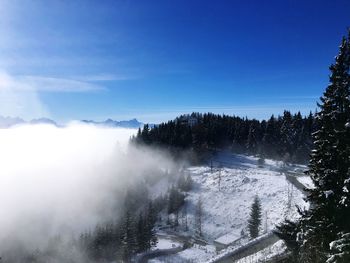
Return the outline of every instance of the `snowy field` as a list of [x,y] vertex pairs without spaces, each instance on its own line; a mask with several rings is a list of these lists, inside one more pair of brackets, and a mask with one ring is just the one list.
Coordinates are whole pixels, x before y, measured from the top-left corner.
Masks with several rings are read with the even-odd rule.
[[[188,194],[186,201],[188,214],[189,234],[194,235],[195,208],[198,200],[202,199],[203,209],[203,238],[208,243],[207,247],[197,245],[172,256],[155,259],[149,262],[204,262],[212,258],[217,254],[214,244],[214,239],[227,244],[234,240],[248,233],[247,224],[252,203],[255,196],[260,197],[262,208],[262,221],[261,234],[272,230],[286,218],[291,219],[298,217],[296,205],[307,208],[308,204],[303,199],[303,194],[292,185],[281,171],[281,163],[268,159],[262,167],[257,164],[257,158],[226,153],[221,153],[212,160],[213,165],[190,167],[186,171],[191,174],[194,184],[193,190]],[[276,250],[283,251],[283,242],[279,242],[274,246],[269,248],[262,252],[265,258],[270,254],[276,254]],[[239,246],[248,241],[247,236],[238,241],[234,246]],[[301,170],[306,167],[289,166],[289,171]],[[308,182],[303,177],[302,182]]]
[[[302,193],[290,184],[286,179],[283,173],[279,172],[279,162],[267,161],[265,167],[258,167],[256,158],[244,156],[227,155],[232,157],[231,161],[226,155],[224,160],[229,164],[229,168],[225,167],[212,169],[206,166],[192,167],[188,168],[195,183],[194,190],[190,192],[188,199],[189,211],[193,212],[198,199],[201,198],[203,205],[204,222],[203,227],[204,237],[208,240],[214,240],[231,232],[243,231],[246,232],[247,222],[249,215],[251,205],[255,196],[259,197],[261,201],[263,214],[263,227],[262,231],[269,231],[286,218],[292,219],[298,216],[295,204],[303,208],[309,206],[304,202]],[[194,220],[193,213],[191,213],[189,221]]]

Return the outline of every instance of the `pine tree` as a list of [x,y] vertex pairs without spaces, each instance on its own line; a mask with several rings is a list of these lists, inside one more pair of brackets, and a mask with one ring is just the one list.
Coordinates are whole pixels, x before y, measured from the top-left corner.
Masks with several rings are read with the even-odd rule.
[[331,242],[337,239],[338,233],[343,231],[350,232],[350,228],[349,223],[350,219],[349,206],[345,205],[349,195],[344,184],[349,178],[349,170],[350,166],[349,157],[349,149],[350,145],[349,140],[350,133],[346,126],[350,116],[350,100],[349,96],[350,80],[349,76],[350,56],[350,38],[344,38],[341,45],[339,54],[336,58],[335,64],[330,67],[331,72],[330,83],[321,99],[320,110],[317,116],[319,128],[315,135],[315,149],[312,154],[309,167],[309,173],[315,185],[314,189],[310,190],[309,200],[313,207],[302,219],[303,224],[302,231],[303,243],[306,253],[311,252],[311,254],[317,253],[321,255],[319,262],[325,261],[328,256]]
[[185,203],[182,213],[182,225],[184,226],[184,230],[187,231],[188,231],[188,220],[187,216],[188,218],[187,211],[187,206]]
[[259,229],[262,221],[262,217],[260,200],[257,195],[254,199],[254,201],[251,208],[250,217],[248,221],[248,227],[250,235],[251,238],[253,239],[259,236]]
[[257,125],[254,121],[250,126],[248,136],[246,147],[248,151],[249,154],[253,154],[257,152],[258,145],[256,135],[257,137]]
[[193,182],[192,178],[190,174],[188,174],[186,178],[185,184],[185,188],[184,190],[185,192],[189,192],[192,188],[193,186]]
[[130,212],[127,209],[125,216],[124,221],[121,227],[122,233],[121,239],[122,247],[122,255],[123,259],[127,262],[129,262],[130,258],[137,250],[137,243],[135,230],[135,226],[133,218]]
[[137,231],[136,236],[137,242],[138,252],[141,252],[147,250],[149,247],[147,239],[147,230],[145,226],[145,220],[142,214],[140,212],[137,224]]
[[266,129],[263,137],[262,144],[263,142],[264,152],[262,153],[266,154],[266,155],[274,158],[276,155],[276,150],[278,141],[276,138],[276,130],[278,130],[276,126],[277,126],[276,120],[274,116],[272,115],[270,119],[268,121],[266,125]]
[[203,209],[202,200],[200,196],[197,202],[195,213],[195,229],[196,233],[198,236],[202,236],[202,225]]
[[297,235],[300,230],[298,222],[293,222],[289,220],[286,220],[283,225],[277,226],[277,231],[275,231],[275,233],[280,239],[284,240],[285,243],[287,247],[292,253],[292,258],[297,259],[299,256],[299,244],[297,241]]
[[150,201],[148,206],[147,211],[145,218],[145,220],[143,220],[143,226],[142,226],[144,233],[143,240],[143,251],[148,250],[152,247],[156,245],[158,241],[157,238],[155,230],[155,224],[157,220],[157,216],[152,201]]
[[290,161],[292,149],[293,147],[293,140],[292,117],[291,113],[288,111],[284,111],[281,128],[280,129],[280,136],[279,151],[280,153],[283,157],[283,159],[286,163]]
[[323,262],[350,262],[350,252],[349,248],[350,240],[350,196],[349,192],[350,172],[350,131],[349,127],[350,111],[350,78],[349,74],[350,60],[350,36],[343,38],[339,53],[334,64],[330,68],[331,72],[330,83],[321,98],[320,110],[317,114],[317,130],[314,134],[314,149],[311,156],[308,173],[316,187],[310,190],[307,199],[310,203],[310,209],[301,213],[301,220],[297,223],[299,230],[296,236],[299,247],[298,258],[299,262],[310,262],[314,263]]

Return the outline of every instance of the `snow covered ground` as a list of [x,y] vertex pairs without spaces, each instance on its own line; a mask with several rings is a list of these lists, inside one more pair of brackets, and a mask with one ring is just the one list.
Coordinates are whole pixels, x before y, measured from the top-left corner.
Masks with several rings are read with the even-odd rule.
[[314,188],[314,185],[310,177],[308,176],[301,176],[296,179],[306,187],[309,188],[312,188],[310,189]]
[[286,247],[283,241],[281,240],[279,241],[278,241],[274,244],[273,245],[258,252],[249,256],[243,258],[233,262],[237,263],[246,263],[263,262],[268,260],[278,255],[282,252],[286,250]]
[[[212,172],[210,167],[202,166],[188,168],[195,183],[194,190],[190,192],[187,199],[190,213],[189,217],[189,221],[193,223],[195,207],[198,199],[201,198],[203,205],[203,227],[204,237],[208,240],[214,240],[226,234],[243,230],[246,232],[247,222],[249,215],[251,205],[255,196],[259,197],[261,201],[263,214],[263,227],[262,231],[269,231],[286,218],[292,219],[298,216],[295,206],[297,204],[302,207],[307,207],[308,205],[303,199],[302,193],[293,187],[286,179],[284,175],[278,171],[278,162],[269,161],[264,167],[258,167],[256,158],[244,156],[228,155],[232,157],[232,161],[225,155],[225,160],[231,167],[214,168]],[[263,228],[267,226],[267,230]]]
[[172,263],[203,262],[204,262],[210,258],[214,257],[216,255],[216,251],[214,246],[209,245],[205,246],[194,245],[194,246],[185,250],[174,255],[160,257],[149,261],[149,263],[163,263],[165,262]]
[[[307,208],[308,204],[303,199],[303,194],[292,185],[281,171],[281,163],[273,160],[266,160],[263,166],[257,165],[257,158],[241,155],[236,155],[228,153],[221,153],[212,159],[213,168],[212,170],[211,165],[190,167],[186,169],[191,175],[194,182],[194,188],[189,193],[186,199],[188,216],[189,234],[194,235],[195,231],[194,227],[196,204],[200,198],[202,202],[203,212],[203,223],[202,230],[204,239],[209,244],[206,246],[195,246],[172,256],[155,259],[150,262],[203,262],[212,258],[216,255],[214,240],[232,236],[237,240],[237,233],[245,235],[248,233],[247,226],[251,205],[255,196],[260,198],[262,207],[263,221],[261,229],[261,233],[273,230],[275,226],[285,219],[296,219],[298,215],[295,205]],[[290,166],[290,170],[303,169],[304,167]],[[247,238],[243,238],[240,243],[247,242]],[[282,244],[275,244],[282,249]],[[229,240],[224,239],[227,244]]]
[[160,237],[158,240],[157,245],[152,249],[156,250],[161,249],[161,250],[166,249],[170,249],[182,246],[182,244],[171,239],[170,238]]

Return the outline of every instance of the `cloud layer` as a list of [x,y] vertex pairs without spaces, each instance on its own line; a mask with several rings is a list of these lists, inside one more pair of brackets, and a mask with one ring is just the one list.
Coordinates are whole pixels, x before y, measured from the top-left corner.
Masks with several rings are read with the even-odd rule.
[[60,92],[84,92],[101,91],[106,89],[102,86],[84,81],[70,79],[49,77],[37,76],[13,76],[4,72],[0,74],[0,90],[25,91],[25,92],[32,91],[37,91]]
[[[58,128],[51,126],[35,125],[37,126],[25,126],[9,129],[0,129],[0,159],[2,164],[0,170],[0,204],[2,208],[0,216],[0,244],[20,243],[32,250],[46,244],[49,238],[58,234],[74,236],[82,231],[94,228],[97,223],[116,218],[118,211],[118,196],[125,191],[125,187],[141,176],[159,166],[170,167],[172,163],[163,155],[146,149],[141,150],[128,146],[128,138],[137,131],[128,129],[105,129],[81,125],[71,125],[67,128]],[[4,250],[5,244],[0,249]]]

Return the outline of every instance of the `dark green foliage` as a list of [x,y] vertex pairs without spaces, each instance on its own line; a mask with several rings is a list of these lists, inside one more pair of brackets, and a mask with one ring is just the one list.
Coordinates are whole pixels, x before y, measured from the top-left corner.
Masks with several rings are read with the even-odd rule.
[[[298,262],[339,262],[350,262],[350,194],[349,190],[350,176],[350,79],[349,71],[350,65],[350,35],[342,41],[339,54],[336,58],[335,64],[330,67],[331,72],[329,85],[321,98],[320,111],[317,115],[317,129],[314,135],[314,149],[311,156],[308,173],[316,187],[308,190],[309,194],[307,199],[310,203],[311,209],[302,213],[298,226],[298,232],[296,237],[294,232],[288,234],[285,230],[284,240],[296,239],[296,243],[290,242],[293,246],[297,243]],[[288,229],[288,225],[283,225],[282,230]]]
[[147,216],[146,225],[145,223],[147,233],[146,238],[147,243],[149,244],[149,248],[156,245],[157,243],[157,239],[154,227],[157,220],[157,216],[156,211],[153,205],[152,201],[150,201],[149,204],[147,212]]
[[192,189],[193,183],[193,181],[189,173],[186,177],[184,174],[181,174],[178,180],[177,184],[177,188],[184,192],[188,192]]
[[249,154],[255,154],[258,152],[259,148],[259,143],[258,143],[261,139],[259,135],[258,131],[260,127],[260,123],[257,121],[255,121],[250,124],[250,126],[247,141],[246,148]]
[[300,113],[293,115],[288,111],[285,111],[282,117],[277,117],[272,116],[267,122],[263,121],[244,119],[238,117],[208,113],[204,114],[196,113],[189,115],[183,115],[171,121],[157,125],[150,129],[148,125],[138,132],[137,136],[133,138],[133,142],[138,143],[165,147],[169,149],[173,152],[181,152],[184,150],[190,150],[200,155],[208,151],[213,151],[228,148],[232,148],[233,151],[247,153],[256,155],[261,154],[268,158],[282,159],[287,157],[288,161],[303,163],[308,161],[312,143],[311,134],[315,126],[313,115],[306,117],[302,117]]
[[168,214],[170,214],[176,212],[181,208],[185,201],[185,196],[179,189],[174,186],[173,186],[169,189],[168,206],[168,211],[167,209]]
[[[82,234],[79,239],[79,247],[93,262],[104,260],[112,261],[118,259],[126,262],[130,262],[131,257],[138,253],[146,251],[157,244],[157,238],[155,230],[158,214],[163,209],[159,207],[164,205],[164,198],[160,197],[156,200],[158,208],[144,195],[142,200],[139,195],[144,192],[140,183],[138,187],[130,188],[125,196],[124,208],[120,211],[117,222],[101,224],[92,232],[87,232]],[[139,202],[136,206],[135,200]]]
[[121,226],[121,239],[122,253],[122,257],[126,262],[130,261],[131,256],[136,252],[138,251],[136,235],[136,231],[134,231],[138,228],[135,228],[136,225],[133,217],[130,212],[131,211],[126,211],[126,213],[123,222]]
[[248,227],[250,235],[251,238],[253,239],[259,236],[259,229],[262,221],[261,216],[262,218],[261,209],[261,204],[259,198],[256,196],[254,199],[254,201],[251,208],[250,217],[248,221]]
[[275,232],[276,235],[280,238],[285,241],[285,243],[288,248],[292,253],[293,257],[298,257],[299,251],[299,245],[297,241],[297,233],[299,232],[300,228],[298,222],[294,222],[287,220],[286,220],[283,225],[277,226],[277,230]]
[[203,205],[201,197],[200,197],[197,202],[196,206],[195,215],[195,231],[197,235],[201,237],[202,235],[202,230],[203,212]]
[[154,198],[153,205],[156,212],[157,213],[158,213],[164,209],[165,208],[166,208],[168,203],[167,196],[162,195],[158,196],[155,200]]
[[262,157],[261,156],[258,160],[258,165],[261,167],[265,165],[265,159]]
[[332,255],[329,259],[327,263],[346,263],[350,262],[350,233],[339,233],[337,239],[330,244],[331,251]]
[[141,212],[139,215],[139,216],[137,224],[137,229],[136,236],[138,247],[138,252],[140,252],[148,250],[150,247],[148,242],[147,241],[147,224],[145,219]]
[[157,239],[154,227],[157,220],[157,215],[152,203],[150,200],[148,207],[148,208],[144,216],[140,213],[139,218],[137,224],[137,233],[136,231],[137,247],[138,251],[136,252],[141,252],[149,250],[151,247],[156,245],[157,243]]
[[128,188],[125,195],[125,208],[127,208],[131,211],[137,211],[141,207],[145,205],[145,199],[147,202],[148,198],[148,189],[146,184],[142,181],[143,182],[136,183]]

